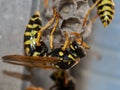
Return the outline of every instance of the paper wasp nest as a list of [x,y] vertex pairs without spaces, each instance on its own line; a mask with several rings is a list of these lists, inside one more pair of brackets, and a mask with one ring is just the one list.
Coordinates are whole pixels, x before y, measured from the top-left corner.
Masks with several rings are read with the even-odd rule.
[[[45,17],[47,18],[51,18],[53,13],[52,7],[54,6],[58,9],[57,10],[60,14],[60,18],[58,27],[55,34],[54,35],[55,38],[54,39],[56,45],[58,42],[58,45],[60,41],[58,40],[63,39],[64,41],[63,31],[67,31],[68,33],[72,32],[76,32],[80,33],[80,32],[84,31],[83,37],[85,38],[89,36],[91,31],[91,26],[92,26],[90,21],[88,20],[86,25],[83,29],[82,26],[82,22],[84,17],[86,13],[89,8],[88,1],[86,0],[54,0],[54,4],[52,1],[49,1],[49,5],[45,12]],[[70,37],[72,36],[70,35],[69,35]],[[63,38],[60,37],[62,36]]]

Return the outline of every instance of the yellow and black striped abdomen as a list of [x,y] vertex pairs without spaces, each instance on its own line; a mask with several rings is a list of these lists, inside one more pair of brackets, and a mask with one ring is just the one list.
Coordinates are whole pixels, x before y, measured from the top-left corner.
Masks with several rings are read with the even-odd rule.
[[113,1],[114,0],[100,0],[100,1],[97,6],[98,10],[98,13],[102,22],[105,28],[106,27],[110,24],[110,21],[111,23],[114,16],[115,10],[115,5]]
[[44,52],[42,50],[47,48],[45,44],[43,43],[45,42],[41,42],[41,45],[39,46],[38,47],[36,43],[37,39],[36,41],[37,37],[37,34],[40,29],[41,29],[41,25],[42,25],[40,16],[39,12],[36,12],[30,19],[25,31],[24,36],[24,46],[25,54],[29,56],[39,56],[41,54],[42,56],[41,52]]

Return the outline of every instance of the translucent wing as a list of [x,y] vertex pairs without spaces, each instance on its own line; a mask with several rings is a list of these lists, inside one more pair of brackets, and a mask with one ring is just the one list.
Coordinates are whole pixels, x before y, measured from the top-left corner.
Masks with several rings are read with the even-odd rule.
[[54,68],[56,67],[52,66],[52,63],[54,63],[58,61],[59,59],[55,57],[36,57],[30,56],[16,55],[5,55],[7,56],[3,56],[2,58],[4,62],[12,64],[20,65],[30,67],[45,68]]

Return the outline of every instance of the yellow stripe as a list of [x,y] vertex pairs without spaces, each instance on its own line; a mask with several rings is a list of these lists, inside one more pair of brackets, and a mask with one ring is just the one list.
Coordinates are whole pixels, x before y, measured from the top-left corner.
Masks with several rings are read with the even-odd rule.
[[74,50],[76,49],[72,46],[74,45],[70,45],[71,49]]
[[37,17],[33,18],[31,16],[30,20],[33,21],[37,20],[37,19],[41,21],[41,18]]
[[27,46],[27,48],[25,48],[25,52],[28,56],[30,51],[30,50]]
[[[113,20],[111,18],[113,18],[113,16],[108,12],[104,12],[104,14],[102,15],[99,16],[101,17],[105,17],[102,19],[102,23],[103,22],[108,20],[110,22]],[[110,18],[107,16],[111,16],[112,17]]]
[[27,36],[35,36],[36,35],[38,31],[33,30],[30,32],[25,32],[24,35]]
[[25,45],[34,44],[36,43],[36,38],[33,39],[29,40],[28,40],[24,42]]
[[27,27],[28,28],[33,28],[33,29],[37,27],[41,28],[42,27],[38,24],[34,24],[32,25],[28,24]]
[[104,6],[106,4],[110,4],[111,6],[115,6],[114,2],[109,0],[101,0],[101,3],[98,4],[98,8],[100,6]]
[[40,54],[40,52],[33,52],[35,53],[31,56],[39,56]]
[[69,53],[68,57],[75,61],[76,59],[70,54]]
[[[115,11],[108,6],[104,6],[102,9],[98,10],[98,13],[106,11],[106,12],[110,12],[114,13]],[[107,11],[108,10],[110,11]]]

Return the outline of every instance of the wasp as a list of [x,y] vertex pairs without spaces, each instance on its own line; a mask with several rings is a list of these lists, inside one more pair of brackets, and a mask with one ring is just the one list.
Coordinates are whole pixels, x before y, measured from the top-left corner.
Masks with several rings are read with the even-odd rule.
[[88,11],[85,16],[83,22],[83,27],[85,25],[87,18],[90,13],[94,8],[95,7],[97,7],[98,11],[97,11],[99,18],[100,16],[101,22],[102,22],[104,27],[107,27],[112,21],[114,17],[115,11],[115,4],[113,0],[93,0],[94,3]]
[[56,84],[51,87],[50,86],[50,90],[54,90],[53,89],[56,88],[55,90],[75,90],[75,83],[73,77],[72,79],[72,75],[71,77],[70,74],[65,70],[56,70],[55,73],[54,71],[50,77],[55,83]]
[[[47,68],[67,69],[68,69],[72,67],[78,63],[82,57],[86,56],[86,49],[89,49],[89,46],[81,39],[77,38],[74,40],[69,40],[69,36],[67,32],[64,32],[66,37],[64,44],[59,48],[55,48],[54,50],[53,43],[53,35],[57,27],[59,19],[59,14],[57,13],[55,7],[53,10],[54,13],[52,19],[44,26],[41,25],[41,23],[40,14],[36,13],[31,18],[28,25],[27,26],[24,36],[24,45],[25,55],[11,55],[3,56],[2,58],[4,61],[5,62],[13,64],[21,65],[30,67]],[[47,46],[42,39],[42,34],[44,30],[48,29],[48,27],[50,27],[54,21],[55,19],[55,23],[52,30],[50,34],[50,42],[51,52],[48,52],[48,50]],[[75,32],[74,35],[76,35]]]

